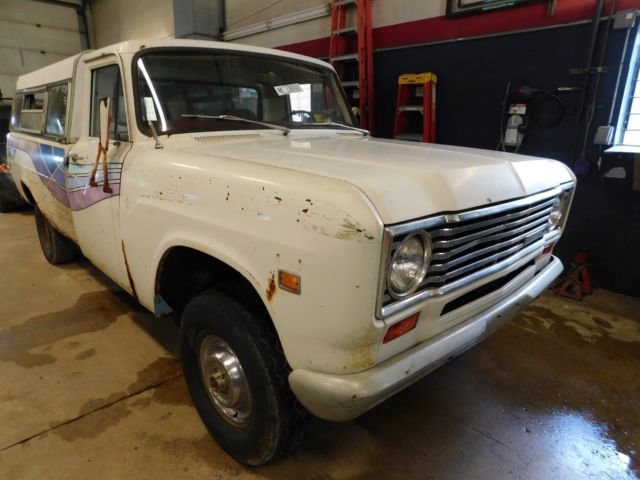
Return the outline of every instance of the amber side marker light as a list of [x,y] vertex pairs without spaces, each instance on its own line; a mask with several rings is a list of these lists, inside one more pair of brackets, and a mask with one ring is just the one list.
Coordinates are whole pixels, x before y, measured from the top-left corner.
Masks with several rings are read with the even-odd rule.
[[279,270],[278,273],[278,282],[279,286],[283,289],[297,294],[301,294],[301,279],[298,275]]
[[415,328],[418,320],[420,316],[420,311],[395,324],[388,329],[385,335],[383,341],[383,345],[407,333]]

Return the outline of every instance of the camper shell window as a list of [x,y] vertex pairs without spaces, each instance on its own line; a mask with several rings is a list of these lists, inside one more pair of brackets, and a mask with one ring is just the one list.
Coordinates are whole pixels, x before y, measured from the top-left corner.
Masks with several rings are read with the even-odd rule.
[[45,133],[52,136],[61,137],[65,135],[65,128],[67,108],[67,85],[64,84],[48,87],[48,100]]
[[12,130],[20,130],[31,133],[52,137],[58,141],[64,137],[66,132],[66,127],[68,96],[69,84],[65,82],[44,87],[40,90],[28,92],[17,92],[14,99],[10,126]]
[[20,107],[20,114],[18,120],[18,128],[31,132],[40,133],[42,129],[42,123],[47,95],[46,89],[41,91],[26,93],[23,94],[22,103]]

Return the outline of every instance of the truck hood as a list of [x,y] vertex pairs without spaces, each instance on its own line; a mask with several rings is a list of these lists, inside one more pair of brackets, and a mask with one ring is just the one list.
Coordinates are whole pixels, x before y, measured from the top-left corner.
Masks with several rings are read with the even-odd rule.
[[259,139],[239,141],[217,141],[213,144],[196,144],[191,137],[189,147],[183,144],[178,147],[191,153],[204,154],[273,166],[331,178],[351,184],[361,190],[372,203],[385,225],[393,224],[442,212],[462,210],[508,200],[536,193],[575,178],[565,165],[557,161],[501,152],[450,146],[386,140],[341,133],[324,134],[295,132],[288,136],[265,134]]

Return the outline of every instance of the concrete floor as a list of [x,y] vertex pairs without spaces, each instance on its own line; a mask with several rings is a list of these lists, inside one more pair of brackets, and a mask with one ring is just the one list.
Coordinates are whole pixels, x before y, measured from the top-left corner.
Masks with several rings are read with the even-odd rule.
[[488,340],[355,421],[338,425],[314,420],[302,446],[292,456],[269,468],[247,469],[229,458],[209,437],[191,405],[175,356],[176,326],[169,320],[155,320],[86,261],[59,268],[48,265],[40,252],[31,212],[0,214],[0,479],[150,478],[384,479],[431,478],[527,479],[640,478],[640,409],[640,300],[599,290],[583,304],[546,294],[517,319]]

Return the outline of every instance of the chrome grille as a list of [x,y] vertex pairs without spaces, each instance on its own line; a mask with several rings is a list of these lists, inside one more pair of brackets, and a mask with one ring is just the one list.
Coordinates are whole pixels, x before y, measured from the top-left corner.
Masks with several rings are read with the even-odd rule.
[[542,237],[547,229],[549,215],[555,201],[555,197],[536,204],[528,208],[523,208],[488,219],[468,221],[463,225],[446,224],[444,228],[428,231],[432,239],[432,259],[426,276],[420,287],[437,287],[462,275],[474,272],[517,252]]
[[[442,215],[409,223],[401,226],[388,228],[389,238],[388,259],[392,257],[395,251],[407,236],[418,230],[427,231],[432,243],[431,261],[426,276],[412,298],[428,291],[453,290],[467,278],[487,275],[496,271],[500,265],[523,255],[530,255],[528,247],[542,239],[548,229],[548,219],[554,204],[559,196],[573,187],[573,182],[556,189],[505,203],[468,211]],[[392,297],[387,290],[385,285],[381,284],[382,301],[380,305],[383,317],[388,307],[398,303],[406,303],[408,299],[397,299]]]

